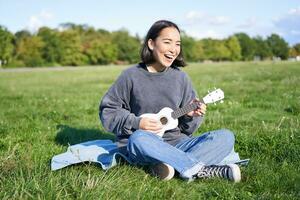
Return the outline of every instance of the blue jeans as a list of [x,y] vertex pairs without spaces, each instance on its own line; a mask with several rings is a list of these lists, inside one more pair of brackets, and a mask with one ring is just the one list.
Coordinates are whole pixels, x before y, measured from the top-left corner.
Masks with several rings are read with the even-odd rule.
[[135,131],[129,138],[127,149],[129,157],[132,163],[142,165],[156,164],[161,162],[166,163],[175,168],[179,172],[181,177],[190,179],[195,174],[205,165],[218,165],[232,163],[240,160],[238,154],[234,152],[234,134],[230,131],[226,129],[222,129],[220,130],[210,131],[196,137],[186,138],[181,141],[174,146],[164,142],[162,138],[152,133],[142,130]]

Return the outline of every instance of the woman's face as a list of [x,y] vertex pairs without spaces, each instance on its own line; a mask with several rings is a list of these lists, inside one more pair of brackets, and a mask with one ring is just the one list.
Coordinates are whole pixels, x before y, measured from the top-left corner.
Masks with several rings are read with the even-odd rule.
[[151,64],[155,66],[162,69],[166,67],[170,67],[173,62],[179,54],[180,52],[181,47],[180,42],[180,34],[176,28],[172,27],[169,27],[162,29],[158,36],[155,40],[149,39],[148,42],[148,46],[152,51],[153,55],[155,59],[155,63]]

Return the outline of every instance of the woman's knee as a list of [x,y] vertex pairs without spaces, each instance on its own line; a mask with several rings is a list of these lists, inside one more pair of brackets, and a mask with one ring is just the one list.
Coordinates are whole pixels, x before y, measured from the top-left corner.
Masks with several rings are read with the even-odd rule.
[[222,129],[214,131],[215,138],[216,136],[224,145],[224,143],[229,145],[232,146],[233,146],[235,141],[235,137],[233,132],[227,129]]
[[146,142],[149,141],[152,137],[151,133],[145,132],[147,131],[138,130],[134,132],[129,138],[128,144],[131,145],[140,145],[144,143],[148,143]]
[[149,149],[153,149],[153,147],[157,142],[157,140],[162,140],[150,132],[149,132],[141,130],[136,130],[129,138],[127,147],[127,151],[130,158],[133,163],[136,162],[142,163],[145,162],[145,155],[148,155]]

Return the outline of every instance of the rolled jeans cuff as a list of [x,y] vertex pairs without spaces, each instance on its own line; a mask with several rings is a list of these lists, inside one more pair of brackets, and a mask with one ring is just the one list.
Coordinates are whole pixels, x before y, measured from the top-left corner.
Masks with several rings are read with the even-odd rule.
[[200,162],[201,163],[198,163],[192,167],[188,169],[183,171],[184,172],[180,172],[180,176],[185,179],[193,179],[193,176],[196,174],[203,168],[204,164]]

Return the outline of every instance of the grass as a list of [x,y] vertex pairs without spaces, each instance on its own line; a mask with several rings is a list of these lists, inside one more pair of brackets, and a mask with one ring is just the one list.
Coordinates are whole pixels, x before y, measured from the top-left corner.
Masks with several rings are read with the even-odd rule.
[[96,139],[113,139],[113,135],[104,131],[98,119],[98,111],[99,101],[110,86],[125,67],[110,66],[100,67],[87,67],[62,70],[1,71],[0,75],[0,199],[204,199],[208,198],[217,199],[300,199],[300,135],[299,131],[300,99],[300,64],[295,62],[261,63],[251,63],[192,64],[184,69],[190,76],[194,86],[200,96],[205,95],[207,90],[215,86],[223,89],[225,93],[225,100],[223,104],[209,106],[205,122],[194,135],[198,135],[206,131],[221,128],[227,128],[235,132],[236,138],[236,149],[242,158],[251,158],[249,166],[242,169],[242,183],[235,184],[222,180],[216,180],[196,181],[188,184],[179,178],[175,178],[168,182],[163,182],[149,175],[146,170],[123,164],[104,172],[99,166],[91,164],[81,164],[65,168],[54,172],[50,171],[50,159],[55,155],[65,152],[69,145]]

